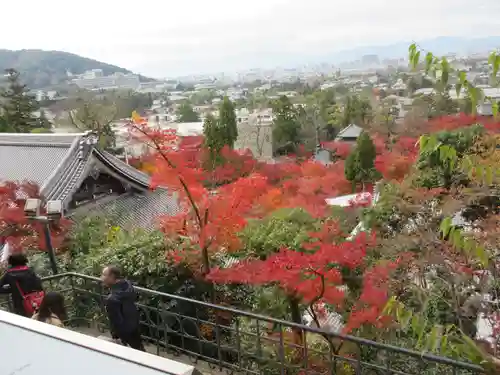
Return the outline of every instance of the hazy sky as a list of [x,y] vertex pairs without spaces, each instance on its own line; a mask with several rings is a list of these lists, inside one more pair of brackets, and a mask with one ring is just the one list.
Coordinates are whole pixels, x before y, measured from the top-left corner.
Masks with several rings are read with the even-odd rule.
[[290,58],[313,56],[325,51],[332,52],[364,45],[383,44],[405,40],[418,40],[438,36],[477,36],[500,35],[500,23],[497,18],[500,10],[500,0],[346,0],[140,0],[88,0],[76,3],[60,0],[20,0],[7,2],[8,17],[2,17],[2,30],[12,30],[12,37],[4,33],[0,37],[0,48],[14,49],[33,48],[63,50],[111,63],[149,75],[159,77],[200,72],[212,72],[286,63]]

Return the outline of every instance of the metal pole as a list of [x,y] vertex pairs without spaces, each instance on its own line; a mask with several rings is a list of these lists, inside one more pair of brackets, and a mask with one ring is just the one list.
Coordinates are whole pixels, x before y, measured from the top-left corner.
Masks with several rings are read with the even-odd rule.
[[51,267],[52,269],[53,274],[57,274],[58,272],[56,260],[53,247],[52,244],[50,232],[49,222],[48,221],[44,223],[44,235],[47,248]]

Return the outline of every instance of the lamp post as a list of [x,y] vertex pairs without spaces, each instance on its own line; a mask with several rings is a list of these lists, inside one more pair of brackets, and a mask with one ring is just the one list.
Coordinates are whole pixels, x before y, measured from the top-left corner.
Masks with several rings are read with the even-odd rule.
[[58,200],[52,200],[47,202],[46,207],[46,215],[40,215],[40,210],[42,203],[40,199],[27,199],[25,205],[24,210],[26,217],[30,220],[42,223],[45,241],[48,252],[50,264],[53,274],[57,274],[58,272],[55,254],[52,244],[50,230],[50,223],[59,220],[63,215],[62,201]]

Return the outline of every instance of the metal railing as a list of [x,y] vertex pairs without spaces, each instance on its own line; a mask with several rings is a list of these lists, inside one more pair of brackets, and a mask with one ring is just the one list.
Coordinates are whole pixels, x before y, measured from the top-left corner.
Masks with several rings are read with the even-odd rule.
[[[357,337],[340,335],[260,315],[142,288],[136,287],[139,297],[138,305],[141,311],[141,332],[145,341],[156,348],[156,354],[185,355],[195,363],[202,361],[208,363],[212,368],[232,374],[287,375],[314,375],[318,374],[347,375],[472,375],[484,373],[479,366],[383,344]],[[103,303],[107,294],[98,278],[72,273],[66,273],[45,278],[46,289],[64,293],[68,306],[68,325],[79,326],[93,326],[103,331],[109,329]]]

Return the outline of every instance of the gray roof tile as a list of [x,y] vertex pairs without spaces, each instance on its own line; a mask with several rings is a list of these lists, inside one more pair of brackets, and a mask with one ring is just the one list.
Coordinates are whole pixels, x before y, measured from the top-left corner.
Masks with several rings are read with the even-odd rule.
[[58,166],[69,151],[69,147],[33,146],[28,146],[18,145],[14,146],[8,145],[2,145],[0,142],[0,181],[27,181],[34,182],[42,186]]
[[145,173],[129,165],[113,155],[105,151],[95,149],[94,152],[98,159],[102,161],[106,164],[110,166],[119,170],[130,178],[138,182],[148,188],[150,184],[150,177]]
[[341,130],[338,134],[336,138],[338,139],[347,138],[356,138],[363,132],[362,128],[354,124],[350,124],[350,125]]
[[11,143],[34,144],[37,145],[51,145],[56,144],[65,145],[68,147],[72,144],[75,139],[80,137],[84,134],[80,133],[63,133],[55,134],[51,133],[45,134],[16,133],[0,133],[0,145],[3,145]]
[[24,134],[0,133],[0,181],[28,181],[37,183],[40,187],[45,186],[54,175],[56,170],[68,156],[72,147],[76,146],[77,141],[83,134]]
[[150,230],[154,229],[157,223],[156,220],[163,215],[173,215],[178,212],[179,208],[175,197],[168,193],[166,190],[160,189],[139,194],[125,194],[100,201],[84,206],[75,210],[72,217],[76,221],[91,214],[100,215],[105,215],[113,224],[126,229],[140,228]]

